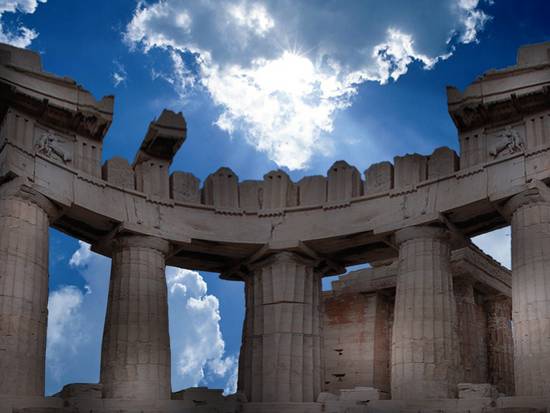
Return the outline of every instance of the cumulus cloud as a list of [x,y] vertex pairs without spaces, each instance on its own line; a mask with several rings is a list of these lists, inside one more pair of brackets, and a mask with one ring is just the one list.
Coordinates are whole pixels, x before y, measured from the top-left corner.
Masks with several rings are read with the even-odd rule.
[[38,35],[36,31],[30,28],[20,25],[15,28],[10,30],[5,27],[5,19],[2,18],[5,13],[16,13],[33,14],[40,3],[46,3],[47,0],[0,0],[0,42],[7,43],[17,47],[24,48],[28,47],[31,43]]
[[[82,290],[74,286],[66,286],[50,293],[49,304],[49,319],[47,345],[48,375],[47,394],[58,391],[65,383],[86,382],[93,383],[99,380],[101,345],[108,293],[110,268],[110,260],[91,251],[89,244],[79,241],[79,247],[70,258],[69,265],[81,274],[86,284]],[[220,327],[219,301],[215,296],[207,293],[207,284],[198,272],[167,267],[166,273],[167,279],[172,357],[172,385],[175,390],[209,383],[214,379],[222,380],[226,393],[236,392],[237,356],[225,354],[225,344]]]
[[80,312],[84,298],[84,294],[77,288],[73,286],[64,286],[50,294],[48,302],[48,312],[47,347],[46,358],[52,373],[56,380],[59,380],[63,371],[63,359],[69,354],[75,354],[80,344],[84,339],[84,330],[82,327],[82,316]]
[[69,261],[69,265],[72,267],[86,267],[92,258],[91,245],[82,241],[79,241],[79,248],[74,252]]
[[173,371],[172,384],[174,389],[178,389],[196,386],[202,383],[207,383],[212,375],[226,380],[225,393],[232,393],[236,392],[236,383],[237,359],[234,355],[226,356],[225,351],[225,344],[220,328],[219,300],[215,296],[207,293],[207,285],[203,278],[198,272],[171,267],[167,267],[167,281],[169,292],[169,312],[172,353],[172,367]]
[[172,59],[173,72],[163,77],[172,83],[182,98],[186,98],[191,88],[204,89],[222,110],[216,125],[231,135],[244,136],[247,142],[266,154],[280,166],[295,169],[305,168],[316,153],[328,155],[333,144],[331,135],[336,114],[351,105],[359,85],[367,81],[386,83],[402,76],[414,62],[429,70],[439,61],[449,58],[457,45],[475,42],[489,17],[480,7],[479,0],[409,1],[377,2],[328,1],[322,4],[308,1],[267,1],[229,0],[222,3],[203,0],[185,3],[175,0],[164,0],[151,3],[140,2],[125,30],[124,39],[133,50],[140,48],[146,53],[155,47],[166,50]]
[[84,286],[81,290],[75,286],[66,286],[50,292],[47,346],[47,369],[46,394],[56,393],[64,384],[81,382],[93,383],[99,381],[99,363],[101,351],[101,343],[107,300],[110,269],[110,260],[91,251],[89,244],[79,241],[79,247],[72,255],[69,261],[69,266],[77,271],[84,281]]

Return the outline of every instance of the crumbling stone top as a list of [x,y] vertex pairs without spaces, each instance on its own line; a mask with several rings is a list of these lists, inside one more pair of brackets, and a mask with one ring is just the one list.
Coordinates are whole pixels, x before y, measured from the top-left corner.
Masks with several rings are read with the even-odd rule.
[[[0,81],[2,88],[0,95],[0,106],[8,105],[18,107],[27,112],[33,112],[46,124],[62,129],[67,129],[79,134],[85,135],[101,141],[105,135],[112,121],[114,102],[114,96],[108,95],[98,100],[88,91],[71,79],[54,75],[43,71],[40,54],[0,43]],[[36,105],[37,100],[41,105]]]
[[137,162],[145,155],[171,161],[173,157],[186,139],[187,133],[187,127],[185,119],[180,111],[178,114],[170,110],[164,109],[159,117],[151,122],[139,150]]

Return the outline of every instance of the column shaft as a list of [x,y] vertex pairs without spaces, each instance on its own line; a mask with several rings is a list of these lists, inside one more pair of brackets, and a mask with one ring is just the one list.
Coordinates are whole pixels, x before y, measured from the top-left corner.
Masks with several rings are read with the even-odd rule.
[[464,383],[486,383],[488,362],[487,355],[487,321],[486,314],[482,306],[476,304],[472,280],[460,277],[453,280],[453,288],[456,301],[457,312],[458,334],[460,357],[460,374],[458,381]]
[[543,202],[533,202],[521,206],[514,211],[512,218],[512,290],[514,331],[515,375],[516,396],[542,396],[550,394],[550,231],[550,204]]
[[488,321],[487,325],[488,331],[487,337],[488,343],[489,382],[497,386],[498,391],[507,395],[514,395],[514,372],[513,339],[511,321],[512,302],[510,297],[502,296],[489,298],[486,304],[487,316]]
[[168,242],[148,237],[127,236],[117,239],[113,253],[109,295],[102,347],[101,376],[105,398],[128,399],[169,399],[171,394],[170,377],[170,349],[168,325],[167,289],[165,275],[165,254],[168,248]]
[[49,222],[48,215],[43,208],[27,199],[12,197],[0,199],[0,394],[23,396],[44,396],[45,359],[47,320],[48,286],[48,230]]
[[293,254],[283,252],[261,263],[248,277],[246,284],[246,313],[240,362],[239,389],[245,393],[250,402],[314,402],[321,390],[321,355],[322,343],[320,319],[321,314],[320,299],[321,285],[320,276],[311,265]]
[[456,384],[459,352],[456,331],[456,320],[450,263],[450,248],[442,230],[435,228],[409,228],[400,231],[396,234],[399,247],[399,263],[392,344],[392,399],[421,399],[454,397],[456,393]]

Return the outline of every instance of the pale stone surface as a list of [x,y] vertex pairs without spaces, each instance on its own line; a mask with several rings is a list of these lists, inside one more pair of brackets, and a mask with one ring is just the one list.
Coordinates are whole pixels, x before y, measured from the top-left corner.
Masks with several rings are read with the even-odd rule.
[[456,319],[450,262],[450,247],[444,231],[438,228],[418,227],[401,230],[396,234],[399,247],[399,269],[395,307],[392,346],[392,399],[423,399],[456,397],[457,370],[459,363],[459,356],[456,332]]
[[190,173],[176,171],[170,175],[170,194],[171,198],[177,201],[192,203],[200,203],[200,180]]
[[239,200],[240,206],[244,211],[249,212],[257,212],[259,209],[261,204],[262,188],[262,182],[254,180],[247,180],[239,183]]
[[381,162],[370,166],[365,172],[365,194],[388,191],[393,188],[394,174],[394,166],[389,162]]
[[3,190],[0,194],[0,380],[0,395],[27,396],[42,396],[44,391],[48,288],[48,230],[49,222],[48,213],[53,207],[46,199],[30,199],[20,193],[13,194]]
[[487,381],[488,372],[487,345],[487,317],[482,305],[476,302],[476,294],[473,283],[475,281],[469,277],[459,277],[453,279],[453,288],[456,302],[460,356],[460,364],[459,381],[466,383],[483,383]]
[[321,391],[321,351],[320,294],[321,288],[320,275],[314,269],[312,263],[292,253],[281,252],[254,265],[252,272],[246,278],[246,311],[240,362],[239,388],[250,402],[314,402]]
[[428,158],[418,154],[408,154],[404,156],[398,156],[394,158],[394,163],[395,167],[394,172],[395,188],[400,188],[416,184],[427,179]]
[[210,405],[224,402],[223,390],[219,389],[209,389],[205,387],[192,387],[176,392],[172,393],[172,400],[186,400],[190,401],[196,405],[197,407],[200,406]]
[[136,184],[135,186],[138,191],[157,197],[168,199],[170,193],[168,172],[169,168],[169,163],[163,160],[159,160],[152,158],[147,159],[142,159],[134,165],[135,179]]
[[548,286],[548,275],[546,270],[550,265],[550,203],[545,189],[532,189],[516,196],[506,205],[512,214],[511,224],[512,228],[512,236],[513,308],[515,365],[514,367],[516,396],[542,396],[550,393],[550,337],[547,332],[550,328],[550,290]]
[[281,209],[287,206],[297,205],[294,185],[287,174],[281,170],[280,170],[270,172],[264,176],[262,187],[262,198],[261,209],[266,211]]
[[338,400],[338,396],[332,393],[328,392],[321,392],[318,397],[316,401],[318,402],[316,403],[324,403],[328,401],[336,401]]
[[229,168],[220,168],[215,173],[208,176],[203,189],[203,202],[208,205],[212,205],[217,208],[222,209],[235,209],[239,207],[238,178],[236,174]]
[[445,147],[441,147],[436,149],[428,159],[428,179],[434,179],[445,176],[454,174],[459,168],[459,159],[456,153],[452,149]]
[[324,357],[325,365],[324,390],[335,393],[342,389],[348,389],[358,386],[372,386],[390,393],[390,373],[389,369],[391,338],[391,325],[393,317],[393,305],[383,293],[360,294],[356,292],[344,293],[335,292],[323,292],[324,322],[323,334],[324,340]]
[[127,235],[118,237],[114,242],[110,286],[102,348],[101,369],[101,380],[104,398],[153,400],[170,398],[170,347],[168,329],[167,289],[164,271],[165,267],[164,257],[168,250],[168,243],[164,240],[148,237]]
[[186,121],[181,113],[176,113],[165,109],[158,118],[151,122],[133,164],[135,174],[136,190],[146,193],[155,197],[167,199],[170,197],[169,168],[175,154],[186,138]]
[[128,189],[135,189],[135,178],[133,169],[125,158],[116,157],[106,161],[102,168],[102,179],[103,179],[115,185]]
[[458,391],[458,395],[459,399],[470,399],[491,398],[495,398],[499,395],[496,389],[493,385],[486,383],[460,383],[457,385]]
[[326,201],[327,193],[327,179],[323,176],[311,176],[302,178],[298,183],[300,201],[300,205],[318,205],[322,204]]
[[63,399],[77,398],[82,399],[102,399],[102,394],[103,386],[100,384],[75,383],[73,384],[69,384],[64,386],[61,391],[53,397],[59,397]]
[[499,392],[506,395],[514,395],[514,350],[512,324],[511,320],[512,316],[512,298],[504,295],[498,295],[486,299],[487,316],[488,346],[489,382],[496,386]]
[[[340,389],[370,385],[389,392],[380,382],[373,382],[373,377],[390,377],[389,359],[387,353],[388,340],[384,337],[391,334],[398,261],[351,272],[332,282],[332,291],[323,292],[324,312],[325,371],[324,390],[336,393]],[[461,357],[460,377],[476,377],[477,382],[495,384],[499,381],[513,386],[513,368],[507,367],[505,353],[512,361],[511,322],[511,311],[493,314],[492,303],[496,304],[498,309],[502,309],[500,303],[511,302],[509,295],[511,282],[510,271],[499,265],[477,248],[472,246],[451,252],[451,268],[453,276],[454,296],[457,306],[459,340]],[[386,332],[373,330],[375,319],[382,320]],[[494,362],[488,365],[488,354]],[[500,291],[499,295],[495,297],[495,291]],[[501,393],[508,393],[503,387]],[[385,303],[382,307],[376,304]],[[377,295],[382,301],[376,300]]]
[[336,161],[330,168],[327,174],[328,178],[327,189],[327,201],[330,203],[337,203],[350,201],[352,197],[356,197],[361,195],[361,186],[362,186],[360,173],[355,167],[351,166],[345,161]]
[[356,387],[353,389],[344,389],[340,390],[340,395],[339,400],[343,401],[347,401],[366,402],[372,400],[380,400],[380,390],[370,387]]

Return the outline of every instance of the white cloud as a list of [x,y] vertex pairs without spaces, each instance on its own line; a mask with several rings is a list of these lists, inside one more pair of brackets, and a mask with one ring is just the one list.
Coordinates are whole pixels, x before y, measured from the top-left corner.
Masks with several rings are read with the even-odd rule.
[[123,64],[116,60],[113,61],[114,69],[115,69],[112,74],[112,80],[115,87],[117,87],[121,84],[125,85],[127,80],[127,73],[125,68]]
[[69,266],[77,270],[84,280],[84,286],[82,290],[74,286],[66,286],[58,290],[50,292],[49,303],[49,315],[47,345],[47,369],[46,394],[50,394],[59,390],[64,384],[81,382],[93,383],[99,381],[99,363],[101,351],[101,343],[108,291],[110,267],[110,260],[91,251],[89,244],[79,241],[79,247],[72,255],[69,261]]
[[217,126],[231,134],[238,128],[247,129],[246,140],[260,151],[267,153],[269,157],[279,165],[294,169],[304,168],[316,150],[321,151],[328,147],[321,137],[322,132],[331,133],[333,128],[333,115],[336,110],[345,107],[349,104],[348,97],[356,91],[347,87],[339,81],[335,75],[326,74],[316,69],[312,62],[306,57],[292,52],[284,52],[280,57],[272,60],[261,59],[252,62],[252,67],[246,68],[237,65],[225,67],[212,65],[204,66],[202,82],[210,92],[212,99],[225,109],[217,122]]
[[458,0],[457,5],[460,16],[460,20],[463,25],[462,30],[459,34],[461,42],[465,44],[477,42],[477,33],[484,28],[484,24],[491,18],[482,11],[478,9],[479,0]]
[[7,43],[17,47],[24,48],[28,47],[31,43],[38,35],[36,31],[27,27],[20,25],[14,30],[5,29],[5,21],[2,20],[4,13],[16,13],[33,14],[38,6],[39,3],[46,3],[47,0],[0,0],[0,42]]
[[333,123],[337,113],[351,104],[360,84],[366,81],[374,81],[384,84],[405,74],[412,62],[418,62],[426,69],[431,69],[438,61],[450,58],[457,44],[474,42],[489,18],[480,8],[478,0],[418,1],[375,2],[367,6],[362,2],[345,1],[321,4],[316,2],[283,0],[258,2],[239,0],[229,0],[222,4],[203,0],[186,3],[175,0],[164,0],[151,4],[139,3],[123,37],[133,50],[140,45],[146,53],[154,47],[169,51],[173,64],[173,73],[163,77],[171,82],[182,98],[186,98],[191,88],[203,88],[223,111],[215,124],[230,135],[241,135],[258,150],[264,152],[279,165],[293,169],[305,168],[315,154],[329,155],[334,144]]
[[207,284],[198,272],[170,267],[166,270],[169,295],[169,311],[173,373],[172,384],[174,389],[196,386],[204,382],[208,383],[209,375],[226,379],[225,393],[231,393],[235,391],[235,379],[237,367],[237,360],[235,356],[226,356],[225,351],[225,344],[220,328],[219,301],[216,297],[207,293]]
[[[54,381],[47,382],[47,393],[56,392],[63,384],[78,382],[97,382],[99,378],[99,365],[103,327],[107,300],[110,269],[110,260],[91,251],[89,244],[79,241],[79,247],[73,254],[69,262],[70,266],[78,270],[86,282],[84,293],[73,285],[51,292],[49,302],[50,313],[48,331],[48,368]],[[215,296],[207,293],[207,284],[198,272],[167,267],[166,271],[168,294],[172,356],[172,385],[175,390],[209,383],[214,377],[226,382],[225,389],[227,394],[235,391],[236,383],[237,358],[225,355],[225,344],[220,328],[219,301]]]
[[487,254],[509,269],[511,268],[511,231],[510,227],[507,227],[478,236],[472,239],[473,242]]
[[273,28],[275,23],[263,5],[257,3],[250,5],[244,3],[234,4],[229,3],[227,7],[227,11],[236,24],[240,26],[243,26],[260,36],[264,36]]
[[382,84],[387,83],[391,77],[395,82],[400,77],[408,72],[408,66],[414,61],[422,62],[424,69],[430,69],[440,60],[450,57],[450,53],[434,57],[430,57],[415,50],[413,37],[409,34],[404,33],[397,29],[391,28],[387,32],[387,36],[385,41],[375,46],[372,52],[372,58],[374,62],[373,68],[368,67],[361,71],[349,75],[350,78],[357,77],[352,83],[359,83],[361,79],[376,81]]
[[69,261],[69,265],[73,267],[78,267],[82,266],[83,267],[87,265],[92,258],[91,245],[87,243],[82,241],[78,241],[79,243],[79,249],[74,252]]
[[46,355],[47,361],[55,378],[60,379],[63,369],[63,359],[69,354],[74,354],[84,338],[83,334],[85,330],[82,327],[82,317],[80,313],[84,295],[79,289],[73,286],[65,286],[49,294],[48,305],[47,349]]

